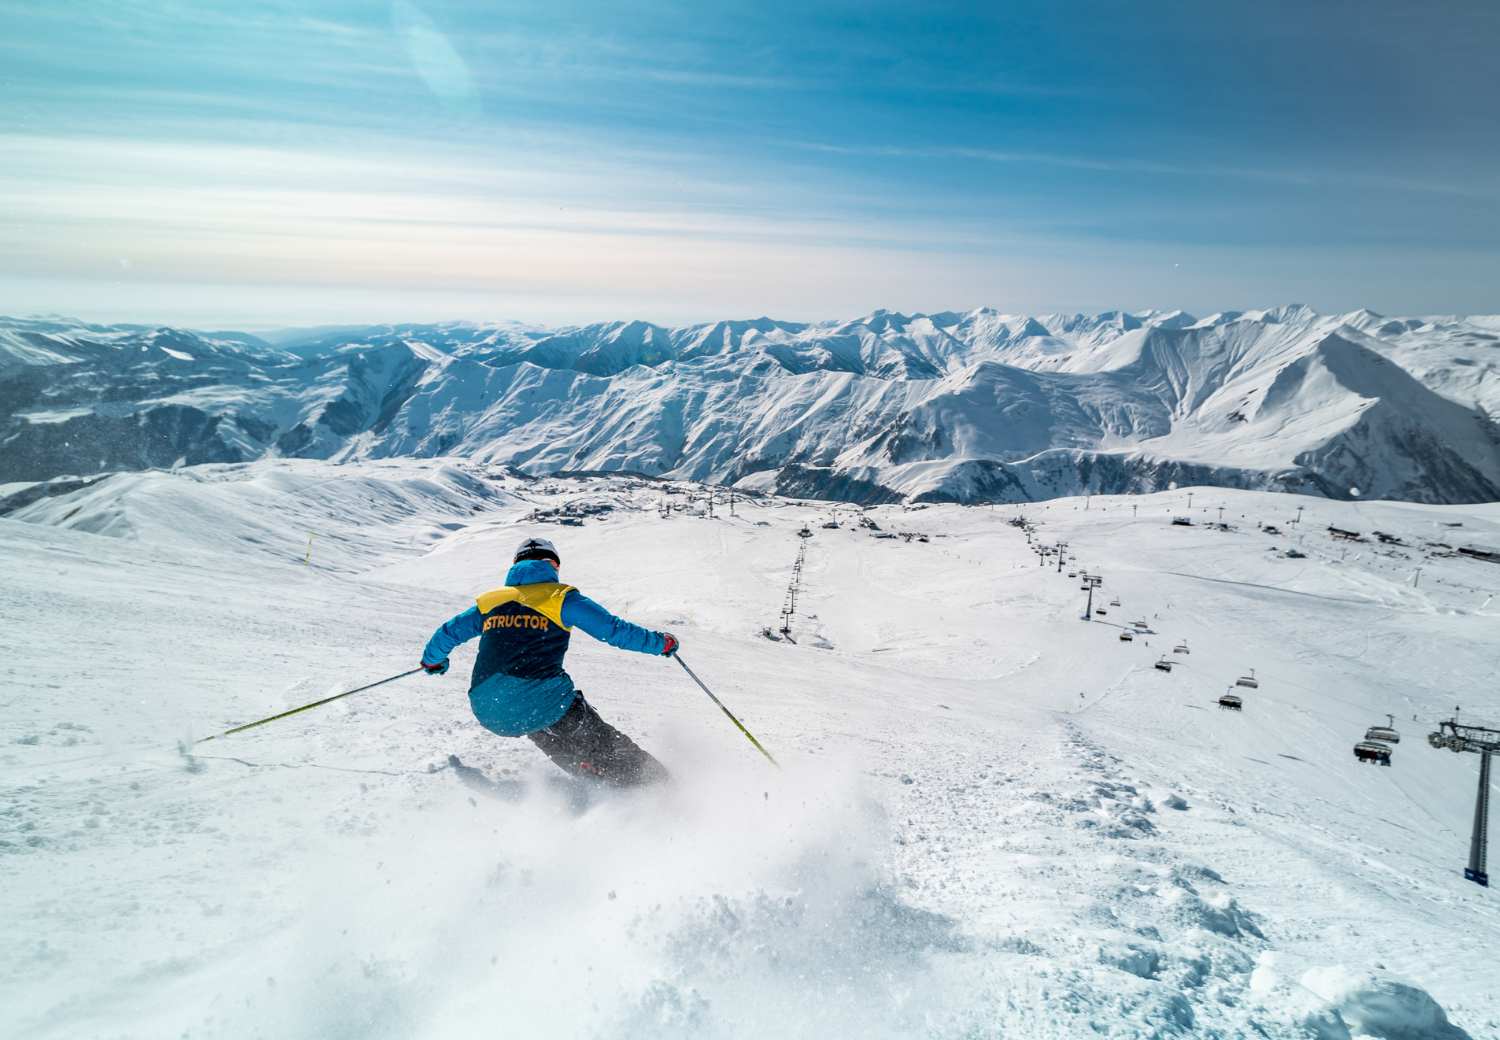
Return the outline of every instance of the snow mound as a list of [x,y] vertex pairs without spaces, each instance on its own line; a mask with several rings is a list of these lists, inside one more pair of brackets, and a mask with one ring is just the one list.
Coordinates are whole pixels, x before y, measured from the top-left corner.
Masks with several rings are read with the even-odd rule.
[[1325,1025],[1319,1030],[1319,1040],[1345,1040],[1350,1037],[1367,1037],[1373,1040],[1471,1040],[1470,1034],[1450,1023],[1444,1011],[1425,990],[1381,973],[1372,971],[1352,971],[1342,965],[1309,969],[1301,978],[1302,985],[1326,1002],[1334,1016],[1331,1029]]
[[321,569],[358,570],[383,554],[380,550],[394,539],[417,553],[468,525],[465,517],[512,502],[500,474],[463,462],[434,466],[401,461],[372,464],[361,468],[330,468],[314,463],[270,460],[246,466],[221,465],[112,475],[87,484],[70,494],[36,494],[24,485],[12,492],[11,501],[27,502],[9,513],[10,518],[77,531],[200,551],[265,554]]

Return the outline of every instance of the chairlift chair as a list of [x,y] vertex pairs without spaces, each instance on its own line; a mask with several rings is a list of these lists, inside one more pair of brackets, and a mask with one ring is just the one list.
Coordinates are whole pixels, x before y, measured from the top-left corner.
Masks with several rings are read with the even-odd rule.
[[1147,622],[1142,620],[1131,621],[1131,626],[1137,630],[1142,631],[1146,630],[1150,627]]
[[1243,703],[1242,698],[1231,693],[1227,693],[1218,698],[1218,705],[1223,709],[1241,711],[1243,710]]
[[1236,686],[1250,688],[1258,688],[1258,680],[1255,678],[1254,669],[1250,669],[1249,674],[1238,678],[1235,683]]
[[1132,632],[1128,630],[1122,630],[1119,635],[1119,641],[1126,642],[1130,642],[1134,640],[1134,636]]
[[1391,766],[1391,748],[1387,745],[1377,741],[1367,740],[1355,744],[1353,750],[1354,755],[1359,762],[1369,762],[1385,766]]
[[1172,662],[1163,656],[1154,665],[1155,669],[1170,673],[1172,669]]
[[1117,607],[1121,605],[1121,602],[1118,597],[1116,597],[1111,599],[1109,605],[1112,606]]
[[1176,654],[1190,654],[1190,651],[1185,641],[1173,647],[1173,652]]
[[1102,607],[1094,608],[1094,614],[1102,616],[1107,616],[1107,610]]
[[1384,726],[1373,726],[1368,728],[1365,735],[1365,741],[1376,741],[1391,744],[1400,743],[1399,732],[1395,729],[1393,716],[1388,714],[1388,724]]

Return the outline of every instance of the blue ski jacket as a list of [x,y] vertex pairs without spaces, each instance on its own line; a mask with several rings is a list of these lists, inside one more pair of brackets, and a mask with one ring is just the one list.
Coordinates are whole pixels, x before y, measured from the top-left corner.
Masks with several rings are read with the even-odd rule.
[[546,560],[526,560],[511,566],[505,586],[477,597],[476,604],[442,624],[427,643],[422,656],[423,664],[439,664],[457,646],[478,636],[480,644],[472,674],[469,696],[474,715],[488,729],[503,736],[521,736],[550,726],[562,718],[578,694],[563,664],[573,627],[617,648],[657,655],[665,648],[665,636],[618,618],[571,586],[556,582],[557,572]]

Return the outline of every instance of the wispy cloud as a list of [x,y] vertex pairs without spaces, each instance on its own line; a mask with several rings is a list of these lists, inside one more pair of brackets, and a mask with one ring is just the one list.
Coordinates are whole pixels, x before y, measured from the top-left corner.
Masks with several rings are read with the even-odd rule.
[[785,146],[815,153],[853,157],[892,158],[939,161],[962,160],[1003,165],[1036,165],[1104,173],[1146,174],[1182,178],[1239,179],[1301,186],[1361,184],[1411,192],[1458,196],[1477,199],[1500,199],[1500,178],[1482,184],[1466,185],[1345,170],[1301,168],[1274,169],[1185,162],[1175,163],[1127,157],[1104,157],[1001,150],[977,147],[951,146],[849,145],[825,142],[788,141]]
[[[1290,28],[1256,29],[1268,16],[1233,4],[1183,8],[1170,24],[1105,6],[1085,21],[1045,3],[922,7],[874,0],[855,9],[647,0],[640,4],[496,8],[480,0],[250,5],[182,0],[88,0],[52,5],[0,0],[0,49],[6,104],[0,107],[0,273],[14,286],[45,276],[84,284],[242,284],[323,285],[449,300],[454,286],[482,296],[621,299],[764,312],[778,299],[808,308],[818,286],[834,298],[923,308],[992,301],[1021,287],[1052,306],[1182,304],[1184,259],[1269,286],[1283,271],[1300,271],[1309,284],[1291,295],[1312,300],[1336,278],[1303,261],[1315,255],[1375,271],[1369,304],[1392,306],[1374,290],[1447,292],[1500,265],[1475,251],[1500,244],[1500,109],[1473,100],[1485,72],[1471,62],[1443,62],[1403,45],[1412,33],[1471,56],[1499,43],[1493,24],[1456,15],[1444,26],[1398,14],[1390,0],[1367,4],[1354,54],[1335,20],[1311,9]],[[1376,259],[1433,257],[1421,279],[1377,265]],[[1400,53],[1402,77],[1382,76],[1373,58]],[[1453,300],[1405,309],[1476,309]]]

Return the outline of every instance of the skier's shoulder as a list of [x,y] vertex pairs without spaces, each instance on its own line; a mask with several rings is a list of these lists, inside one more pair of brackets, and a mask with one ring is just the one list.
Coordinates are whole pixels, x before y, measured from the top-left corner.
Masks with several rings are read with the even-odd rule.
[[570,627],[576,627],[590,623],[607,623],[614,620],[614,616],[609,610],[574,586],[563,586],[566,590],[561,601],[561,610],[566,624]]
[[476,603],[481,611],[486,613],[502,605],[513,602],[534,608],[538,603],[547,602],[561,603],[569,594],[577,591],[573,586],[557,582],[540,582],[509,585],[504,585],[476,596]]
[[564,618],[565,606],[574,587],[555,582],[536,583],[505,586],[480,595],[476,600],[479,613],[485,616],[508,605],[513,604],[542,615],[561,627],[573,627]]

